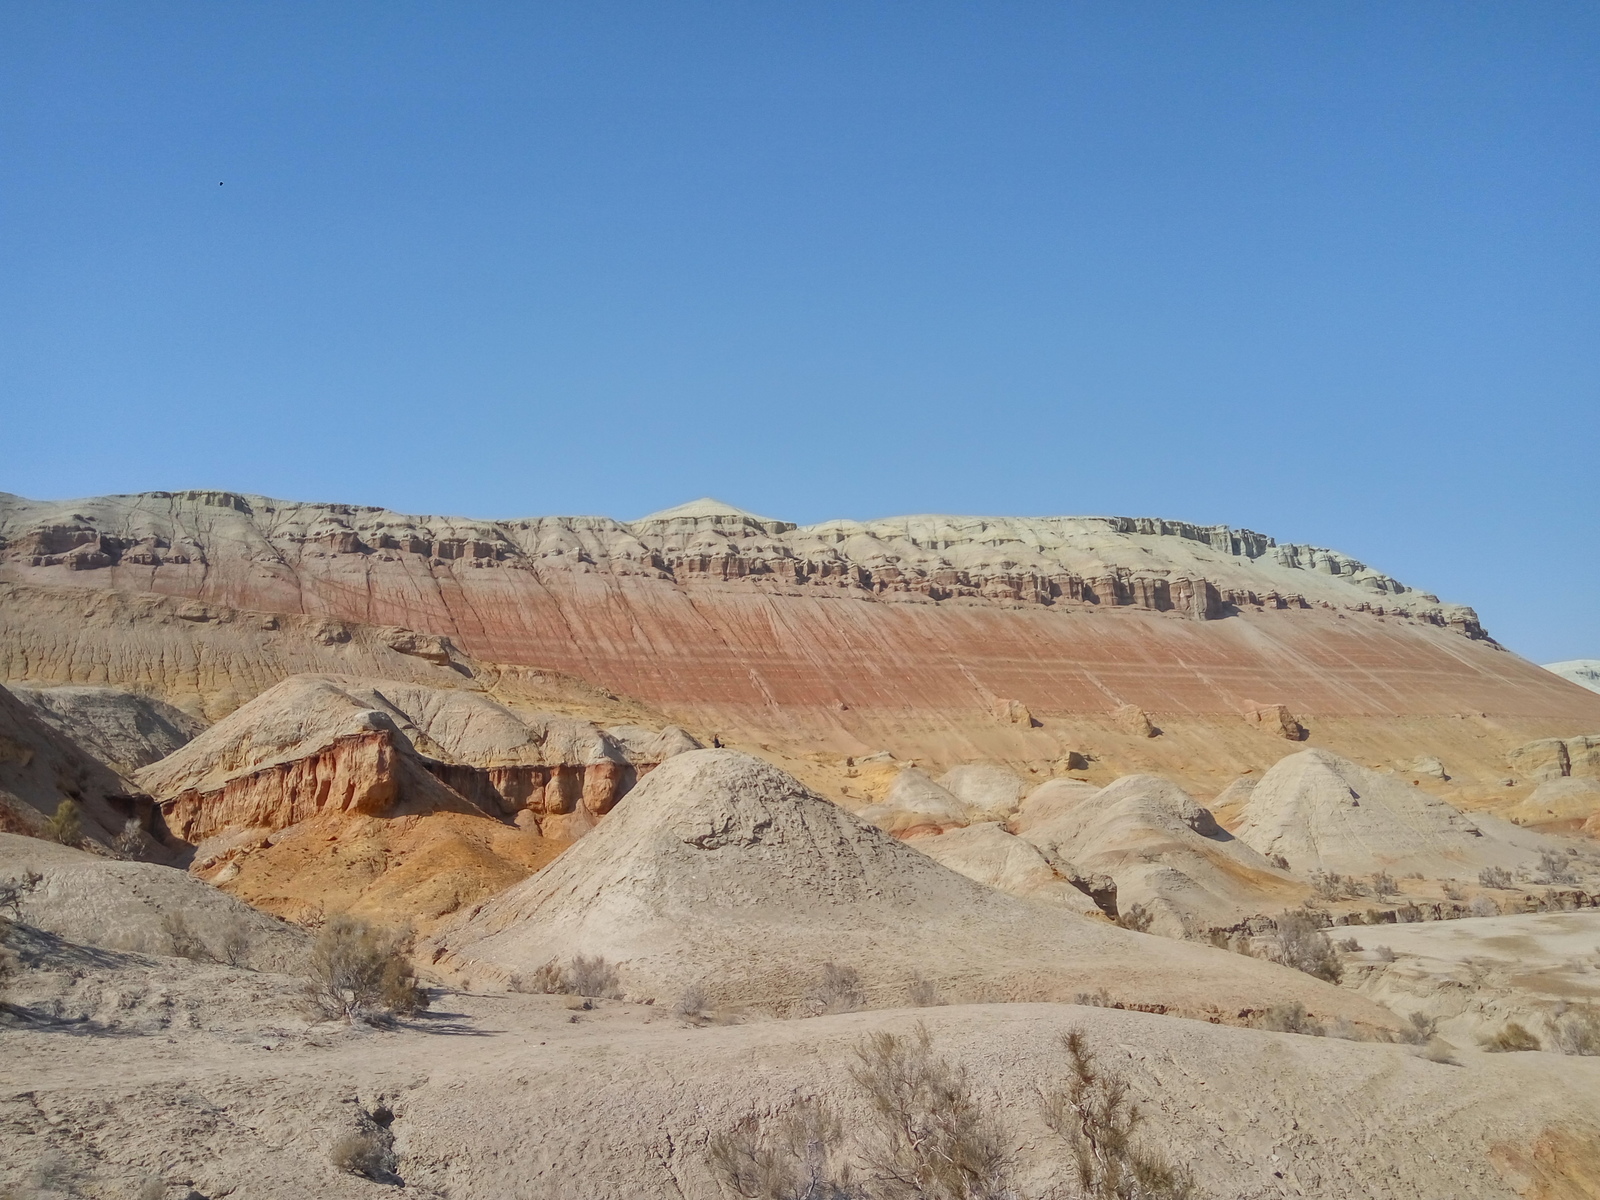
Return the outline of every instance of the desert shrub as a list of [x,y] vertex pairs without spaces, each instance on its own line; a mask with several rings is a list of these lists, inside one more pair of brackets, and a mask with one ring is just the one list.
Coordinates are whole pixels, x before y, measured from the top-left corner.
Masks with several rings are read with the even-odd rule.
[[125,857],[136,859],[142,858],[146,850],[146,836],[137,819],[129,819],[113,840],[113,848]]
[[335,1141],[329,1151],[330,1162],[340,1170],[378,1181],[385,1181],[392,1175],[397,1164],[392,1148],[392,1138],[385,1130],[362,1130],[345,1134]]
[[1398,923],[1415,923],[1421,920],[1421,910],[1414,904],[1408,902],[1400,905],[1396,908],[1396,918]]
[[1445,898],[1455,901],[1460,901],[1466,898],[1466,894],[1462,887],[1454,880],[1444,880],[1442,884],[1442,890]]
[[1376,958],[1381,962],[1390,963],[1396,961],[1396,955],[1392,948],[1387,945],[1375,945],[1373,951]]
[[910,984],[908,997],[911,1005],[919,1007],[942,1006],[945,1002],[936,984],[918,975]]
[[618,969],[602,956],[579,956],[574,957],[568,971],[571,991],[578,995],[593,998],[621,998]]
[[1148,932],[1153,920],[1154,915],[1142,903],[1134,903],[1125,911],[1120,913],[1116,919],[1116,924],[1125,929],[1142,933]]
[[1289,863],[1285,856],[1281,854],[1271,854],[1268,859],[1270,865],[1281,870],[1289,870]]
[[674,1010],[677,1015],[687,1017],[699,1017],[707,1008],[709,1003],[705,990],[699,983],[691,985],[685,989],[674,1006]]
[[1553,1048],[1564,1054],[1588,1056],[1600,1055],[1600,1009],[1592,1004],[1579,1005],[1564,1005],[1558,1009],[1550,1024],[1550,1041]]
[[1068,1055],[1068,1076],[1064,1087],[1043,1097],[1043,1118],[1051,1130],[1068,1142],[1073,1154],[1079,1193],[1087,1200],[1187,1200],[1196,1193],[1192,1178],[1183,1167],[1171,1165],[1134,1144],[1134,1135],[1143,1115],[1128,1097],[1125,1081],[1102,1070],[1082,1033],[1075,1029],[1063,1036],[1062,1044]]
[[183,910],[173,909],[164,913],[161,922],[163,933],[167,939],[173,955],[199,962],[212,961],[212,956],[204,941],[189,924]]
[[964,1071],[935,1056],[927,1028],[920,1025],[912,1038],[881,1032],[871,1033],[857,1049],[852,1077],[867,1099],[873,1116],[860,1152],[875,1200],[1003,1200],[1011,1195],[1007,1182],[1011,1166],[1007,1131],[973,1094]]
[[1280,914],[1268,948],[1268,955],[1272,960],[1332,983],[1338,983],[1342,977],[1342,965],[1331,943],[1309,914],[1299,911]]
[[1540,868],[1541,882],[1552,884],[1575,884],[1576,876],[1572,869],[1568,856],[1554,850],[1541,850],[1540,855]]
[[866,996],[861,984],[860,975],[855,968],[826,961],[822,968],[822,977],[811,997],[825,1013],[837,1013],[857,1011],[866,1005]]
[[1486,895],[1479,895],[1472,900],[1469,906],[1469,912],[1475,917],[1490,917],[1499,915],[1501,911],[1500,905],[1493,898]]
[[1256,1022],[1257,1027],[1265,1030],[1313,1036],[1324,1036],[1326,1032],[1322,1024],[1309,1014],[1302,1002],[1292,1001],[1271,1006],[1259,1016]]
[[1479,884],[1484,887],[1504,890],[1512,888],[1513,882],[1510,872],[1503,867],[1484,867],[1479,874]]
[[1095,993],[1081,992],[1076,994],[1074,1003],[1083,1006],[1111,1008],[1115,1007],[1115,1003],[1106,988],[1102,986]]
[[1541,1044],[1538,1038],[1519,1023],[1513,1021],[1507,1023],[1503,1028],[1483,1041],[1483,1048],[1490,1052],[1517,1052],[1536,1051],[1541,1049]]
[[755,1113],[744,1118],[731,1131],[713,1136],[708,1143],[708,1155],[713,1170],[737,1195],[762,1200],[839,1200],[861,1194],[850,1186],[851,1169],[843,1147],[843,1128],[834,1113],[821,1101],[805,1098],[775,1119],[763,1119]]
[[427,995],[418,985],[408,959],[409,933],[377,927],[345,914],[329,919],[320,931],[311,951],[308,999],[313,1015],[329,1018],[341,1017],[352,1022],[381,1020],[393,1015],[409,1016],[427,1007]]
[[1346,895],[1342,877],[1336,873],[1319,870],[1311,873],[1310,882],[1316,895],[1322,899],[1332,901],[1341,899]]
[[42,832],[45,839],[71,847],[77,847],[82,839],[81,819],[79,807],[75,801],[70,798],[65,798],[59,803],[53,816],[47,820]]
[[1459,1065],[1454,1056],[1454,1050],[1449,1044],[1437,1038],[1432,1038],[1416,1052],[1417,1056],[1428,1061],[1444,1065]]
[[540,966],[530,976],[512,975],[510,982],[511,991],[538,994],[566,994],[569,990],[566,974],[557,962],[553,960]]
[[39,872],[27,871],[19,878],[0,881],[0,919],[4,919],[3,914],[9,912],[11,920],[19,919],[22,902],[27,896],[36,889],[43,880],[43,876]]
[[221,959],[229,965],[236,967],[248,967],[252,940],[249,924],[242,916],[236,914],[228,919],[224,926],[221,939]]
[[1384,871],[1379,871],[1372,876],[1371,890],[1373,895],[1381,898],[1397,894],[1399,889],[1392,875]]
[[1353,937],[1347,937],[1336,942],[1336,946],[1340,951],[1347,952],[1359,952],[1362,948],[1358,940]]
[[1351,1041],[1363,1040],[1356,1028],[1348,1018],[1342,1017],[1337,1017],[1326,1027],[1326,1036],[1337,1039]]
[[1410,1014],[1405,1025],[1398,1035],[1400,1040],[1409,1044],[1422,1045],[1430,1041],[1434,1036],[1437,1024],[1437,1018],[1428,1016],[1418,1010]]

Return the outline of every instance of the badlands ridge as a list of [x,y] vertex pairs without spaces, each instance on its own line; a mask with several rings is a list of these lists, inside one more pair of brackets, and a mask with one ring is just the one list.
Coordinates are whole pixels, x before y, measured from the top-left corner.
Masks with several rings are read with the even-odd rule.
[[[0,1187],[18,1195],[355,1196],[385,1186],[432,1196],[769,1196],[718,1172],[717,1139],[820,1103],[866,1129],[858,1056],[872,1035],[928,1033],[1006,1130],[1004,1194],[1072,1196],[1072,1152],[1039,1116],[1039,1097],[1063,1076],[1061,1036],[1080,1030],[1145,1110],[1141,1146],[1189,1168],[1198,1196],[1599,1196],[1600,695],[1497,646],[1472,613],[1335,552],[1220,526],[1128,518],[906,518],[797,527],[705,500],[628,523],[593,517],[474,522],[208,491],[40,503],[0,494],[0,822],[1,979]],[[303,983],[345,917],[402,928],[433,1010],[370,1024],[308,1016]],[[384,1165],[352,1168],[338,1147],[364,1138]]]

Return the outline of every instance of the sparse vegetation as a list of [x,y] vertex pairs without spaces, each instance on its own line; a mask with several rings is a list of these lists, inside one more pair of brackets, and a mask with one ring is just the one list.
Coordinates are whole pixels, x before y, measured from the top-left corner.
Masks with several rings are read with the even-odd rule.
[[837,1013],[857,1011],[866,1005],[866,996],[861,984],[859,972],[855,968],[826,961],[822,969],[822,978],[812,994],[812,999],[821,1009],[822,1013]]
[[911,1004],[918,1007],[942,1006],[945,1002],[936,984],[918,975],[911,983],[908,997]]
[[146,851],[146,835],[137,819],[130,818],[113,841],[113,848],[120,854],[131,859],[141,859]]
[[230,966],[239,967],[248,967],[252,940],[249,924],[241,915],[235,915],[226,922],[221,937],[221,959]]
[[1479,874],[1479,884],[1484,887],[1505,890],[1513,888],[1513,880],[1509,871],[1501,867],[1484,867]]
[[1276,928],[1268,945],[1268,957],[1282,965],[1289,966],[1331,983],[1339,983],[1343,970],[1338,956],[1328,938],[1320,929],[1312,916],[1304,911],[1289,911],[1281,914],[1276,921]]
[[1417,1056],[1428,1061],[1444,1065],[1460,1065],[1454,1056],[1454,1050],[1449,1044],[1439,1039],[1435,1038],[1430,1040],[1417,1051]]
[[349,1021],[381,1021],[393,1016],[410,1016],[427,1007],[427,995],[418,985],[408,959],[409,933],[377,927],[346,914],[328,919],[312,947],[308,1001],[314,1015],[330,1019],[341,1017]]
[[337,1169],[378,1181],[385,1181],[391,1177],[397,1164],[392,1148],[392,1139],[385,1130],[373,1129],[347,1133],[334,1142],[329,1153],[330,1160]]
[[0,881],[0,919],[6,919],[3,914],[10,913],[9,920],[19,919],[22,901],[43,882],[43,877],[39,872],[27,871],[20,878]]
[[857,1062],[851,1077],[867,1098],[875,1119],[864,1133],[861,1155],[875,1200],[1000,1200],[1009,1196],[1008,1179],[1011,1163],[1006,1132],[998,1118],[984,1108],[971,1090],[965,1072],[934,1056],[927,1027],[919,1025],[914,1036],[904,1037],[881,1031],[870,1034],[857,1049]]
[[1371,890],[1374,896],[1381,898],[1398,894],[1399,890],[1398,886],[1392,875],[1385,871],[1379,871],[1372,876]]
[[42,834],[45,839],[71,847],[77,847],[82,840],[82,831],[79,805],[72,798],[64,798],[58,805],[54,815],[46,821]]
[[1388,963],[1393,963],[1396,959],[1396,955],[1392,948],[1387,945],[1380,944],[1373,947],[1373,952],[1378,961]]
[[573,959],[568,972],[572,991],[578,995],[590,998],[621,998],[621,992],[618,969],[602,956],[579,956]]
[[1270,1006],[1257,1020],[1256,1025],[1263,1030],[1313,1036],[1325,1036],[1326,1031],[1322,1024],[1310,1015],[1302,1002],[1294,1001]]
[[1486,895],[1479,895],[1472,900],[1469,906],[1469,911],[1473,917],[1490,917],[1499,915],[1501,911],[1500,905],[1493,898]]
[[[858,1127],[845,1127],[827,1104],[805,1098],[774,1118],[754,1112],[709,1142],[708,1157],[717,1176],[735,1194],[755,1200],[1016,1200],[1014,1138],[999,1105],[984,1103],[962,1070],[936,1055],[925,1025],[909,1036],[875,1032],[859,1042],[851,1078],[868,1103],[868,1119]],[[1135,1134],[1142,1117],[1121,1077],[1102,1068],[1079,1031],[1063,1036],[1068,1068],[1065,1080],[1042,1096],[1042,1116],[1070,1149],[1078,1186],[1067,1194],[1087,1200],[1187,1200],[1195,1194],[1191,1177],[1138,1145]]]
[[1517,1021],[1507,1022],[1503,1028],[1483,1041],[1483,1048],[1490,1052],[1519,1052],[1536,1051],[1541,1049],[1541,1041]]
[[677,1015],[685,1017],[698,1017],[704,1013],[709,1004],[705,989],[696,982],[685,989],[674,1006],[674,1010]]
[[1141,933],[1147,933],[1152,925],[1154,915],[1142,903],[1134,903],[1125,911],[1119,913],[1116,922],[1122,928]]
[[1399,1035],[1400,1040],[1409,1044],[1422,1045],[1434,1037],[1438,1019],[1428,1016],[1419,1011],[1413,1011],[1407,1019],[1407,1024],[1401,1031]]
[[1345,952],[1360,952],[1362,948],[1358,940],[1353,937],[1347,937],[1336,942],[1336,945],[1339,950]]
[[1289,863],[1285,856],[1281,854],[1271,854],[1268,859],[1270,865],[1281,870],[1289,871]]
[[1550,1043],[1553,1048],[1567,1055],[1593,1056],[1600,1055],[1600,1008],[1591,1003],[1580,1005],[1565,1004],[1558,1008],[1550,1024]]
[[1444,880],[1441,885],[1444,896],[1453,901],[1460,901],[1466,899],[1466,892],[1455,880]]
[[1559,885],[1571,885],[1576,883],[1576,876],[1573,870],[1568,856],[1554,850],[1541,850],[1540,855],[1540,882]]
[[1134,1145],[1134,1133],[1143,1116],[1128,1096],[1125,1081],[1101,1070],[1081,1031],[1073,1030],[1061,1039],[1069,1059],[1069,1074],[1065,1089],[1046,1096],[1043,1103],[1044,1122],[1072,1147],[1079,1192],[1086,1200],[1187,1200],[1196,1192],[1192,1178],[1184,1168],[1172,1166]]
[[177,908],[164,913],[161,921],[163,933],[168,941],[173,955],[197,962],[209,962],[213,958],[205,942],[189,924],[183,912]]

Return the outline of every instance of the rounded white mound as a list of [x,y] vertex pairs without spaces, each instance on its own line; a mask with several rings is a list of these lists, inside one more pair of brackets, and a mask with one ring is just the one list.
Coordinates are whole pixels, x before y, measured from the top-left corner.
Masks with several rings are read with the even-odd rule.
[[581,955],[602,955],[618,966],[623,990],[633,999],[674,1001],[685,988],[700,987],[714,1005],[758,1007],[785,1015],[806,1011],[825,962],[858,970],[869,1006],[904,1004],[914,978],[930,979],[951,999],[1066,1000],[1104,988],[1117,1002],[1221,1020],[1297,998],[1313,1010],[1386,1026],[1390,1015],[1362,998],[1286,969],[1213,949],[1135,934],[1054,906],[1019,899],[973,882],[810,791],[777,767],[731,750],[699,750],[675,757],[650,774],[595,830],[538,874],[463,915],[429,946],[439,968],[477,982],[505,981]]

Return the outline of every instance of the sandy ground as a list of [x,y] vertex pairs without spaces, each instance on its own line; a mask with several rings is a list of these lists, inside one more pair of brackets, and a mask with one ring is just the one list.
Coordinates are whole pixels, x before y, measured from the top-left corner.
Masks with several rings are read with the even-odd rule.
[[[773,1112],[808,1094],[829,1098],[852,1126],[865,1112],[848,1074],[854,1046],[873,1028],[906,1033],[926,1021],[937,1052],[967,1067],[975,1091],[1009,1121],[1025,1196],[1065,1177],[1065,1151],[1038,1119],[1038,1094],[1063,1077],[1062,1032],[1081,1027],[1107,1066],[1125,1077],[1144,1112],[1147,1143],[1192,1166],[1208,1197],[1559,1197],[1600,1195],[1595,1143],[1600,1061],[1541,1053],[1490,1055],[1460,1048],[1454,1065],[1428,1061],[1410,1047],[1261,1032],[1123,1011],[1054,1004],[982,1005],[853,1013],[799,1020],[698,1024],[651,1006],[537,995],[440,993],[431,1014],[391,1030],[307,1023],[298,1010],[296,979],[152,956],[96,951],[44,939],[26,948],[38,964],[24,973],[0,1032],[0,1184],[17,1195],[139,1196],[142,1183],[159,1176],[169,1198],[371,1197],[395,1192],[460,1200],[546,1197],[711,1199],[721,1195],[704,1159],[707,1138],[751,1111]],[[384,1186],[335,1169],[328,1148],[345,1133],[384,1127],[394,1139],[400,1182]]]

